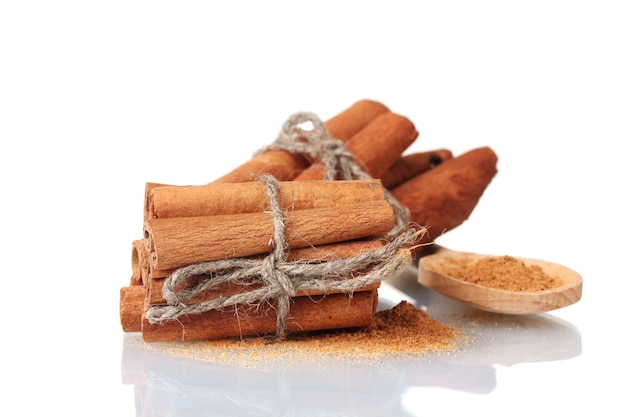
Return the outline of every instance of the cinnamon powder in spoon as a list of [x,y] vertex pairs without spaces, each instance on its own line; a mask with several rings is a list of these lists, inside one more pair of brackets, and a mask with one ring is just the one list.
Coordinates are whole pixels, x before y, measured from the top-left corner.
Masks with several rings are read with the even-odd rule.
[[559,279],[548,275],[537,265],[526,265],[523,261],[508,255],[502,256],[488,256],[476,261],[467,256],[457,257],[446,257],[437,268],[440,273],[483,286],[513,291],[543,291],[557,287],[562,284]]

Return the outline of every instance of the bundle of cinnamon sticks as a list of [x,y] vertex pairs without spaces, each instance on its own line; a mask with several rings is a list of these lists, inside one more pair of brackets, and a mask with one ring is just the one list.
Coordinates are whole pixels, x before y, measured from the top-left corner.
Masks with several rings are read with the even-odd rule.
[[[309,155],[272,149],[256,154],[247,162],[208,184],[185,186],[147,183],[145,188],[143,237],[132,242],[130,283],[120,291],[120,318],[124,332],[141,332],[147,342],[270,335],[277,329],[277,299],[265,297],[261,302],[236,303],[197,312],[194,308],[229,298],[244,297],[252,291],[260,291],[264,283],[236,280],[210,285],[227,271],[232,260],[262,263],[274,249],[272,216],[268,212],[269,199],[266,186],[257,179],[267,173],[278,181],[277,200],[286,217],[285,240],[288,246],[283,261],[310,265],[373,254],[386,245],[397,218],[386,196],[391,195],[408,211],[411,221],[426,231],[410,250],[400,250],[397,255],[405,265],[412,263],[411,253],[462,223],[468,218],[496,171],[497,155],[487,146],[455,156],[446,148],[414,153],[406,152],[419,136],[415,125],[406,117],[390,111],[384,104],[371,100],[360,100],[323,124],[327,132],[345,145],[357,165],[370,175],[371,179],[347,180],[324,180],[324,165]],[[293,332],[368,326],[372,324],[377,302],[377,283],[360,286],[353,284],[368,271],[334,273],[329,270],[328,279],[354,283],[346,290],[302,290],[292,293],[285,330]],[[191,294],[178,304],[194,312],[181,314],[170,320],[155,321],[151,313],[170,304],[173,273],[204,265],[176,288],[176,296]]]

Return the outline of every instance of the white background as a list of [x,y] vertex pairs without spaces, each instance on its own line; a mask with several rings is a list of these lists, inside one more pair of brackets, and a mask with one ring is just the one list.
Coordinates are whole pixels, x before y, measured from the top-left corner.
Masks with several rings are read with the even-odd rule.
[[[118,320],[119,288],[129,283],[131,241],[141,236],[143,192],[145,181],[195,185],[208,182],[248,159],[254,151],[272,141],[291,112],[311,110],[326,120],[362,97],[377,100],[413,120],[421,135],[410,150],[427,150],[445,147],[458,154],[479,146],[491,146],[499,156],[498,173],[467,222],[438,241],[453,249],[541,258],[561,263],[584,275],[583,300],[554,313],[579,329],[584,347],[579,357],[546,367],[539,363],[502,372],[494,394],[478,396],[433,390],[432,397],[446,404],[447,410],[498,415],[532,410],[523,390],[538,383],[545,387],[544,410],[561,415],[581,411],[613,416],[624,412],[622,379],[626,370],[618,337],[623,332],[624,252],[624,119],[626,115],[625,13],[620,1],[428,2],[388,1],[244,2],[176,2],[132,1],[3,1],[0,5],[0,217],[3,273],[2,406],[14,415],[136,415],[132,386],[121,384],[120,367],[123,335]],[[431,401],[415,415],[438,415]]]

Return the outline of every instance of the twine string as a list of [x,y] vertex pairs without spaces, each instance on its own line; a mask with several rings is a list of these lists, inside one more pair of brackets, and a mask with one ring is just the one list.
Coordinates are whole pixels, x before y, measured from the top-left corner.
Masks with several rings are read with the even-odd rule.
[[[424,228],[416,229],[408,225],[408,211],[385,189],[385,197],[394,209],[397,219],[396,226],[389,233],[390,240],[379,249],[358,254],[345,259],[334,259],[322,261],[292,262],[287,261],[288,244],[285,237],[287,218],[281,207],[279,196],[279,182],[275,177],[265,174],[257,177],[265,185],[269,200],[268,212],[272,218],[274,232],[270,242],[274,249],[262,259],[234,258],[194,264],[177,269],[165,281],[162,294],[168,305],[151,306],[146,312],[146,319],[152,324],[161,324],[188,315],[240,305],[260,308],[264,301],[276,300],[276,337],[281,340],[286,338],[291,299],[300,291],[317,291],[323,293],[334,291],[352,294],[357,289],[382,281],[385,277],[393,276],[406,266],[407,252],[425,232]],[[306,154],[325,165],[325,179],[332,180],[370,179],[371,177],[356,164],[352,155],[342,142],[331,137],[326,130],[322,121],[313,113],[299,112],[288,118],[276,140],[258,152],[278,149],[296,153]],[[228,284],[235,284],[242,290],[232,295],[222,295],[210,300],[192,303],[195,296],[206,291],[215,291]],[[308,121],[313,125],[313,130],[305,130],[299,126]]]
[[[298,112],[293,114],[285,121],[277,138],[269,145],[259,150],[257,154],[270,150],[280,150],[292,153],[309,155],[312,160],[320,162],[324,167],[324,180],[352,180],[373,179],[370,175],[357,164],[351,152],[342,141],[332,137],[326,129],[324,123],[314,112]],[[396,216],[396,226],[389,232],[389,236],[395,236],[406,226],[410,218],[408,209],[399,203],[386,188],[383,195],[392,207]],[[312,124],[313,129],[307,130],[299,126],[308,122]]]

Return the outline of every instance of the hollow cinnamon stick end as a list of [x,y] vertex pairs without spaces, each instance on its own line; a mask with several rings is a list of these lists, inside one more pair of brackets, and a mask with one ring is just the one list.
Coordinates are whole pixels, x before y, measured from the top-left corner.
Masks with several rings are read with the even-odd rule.
[[143,240],[135,240],[132,242],[131,261],[131,267],[132,273],[130,283],[131,286],[142,285],[144,284],[144,278],[146,274],[147,270],[147,261],[146,257],[147,255],[145,247]]

